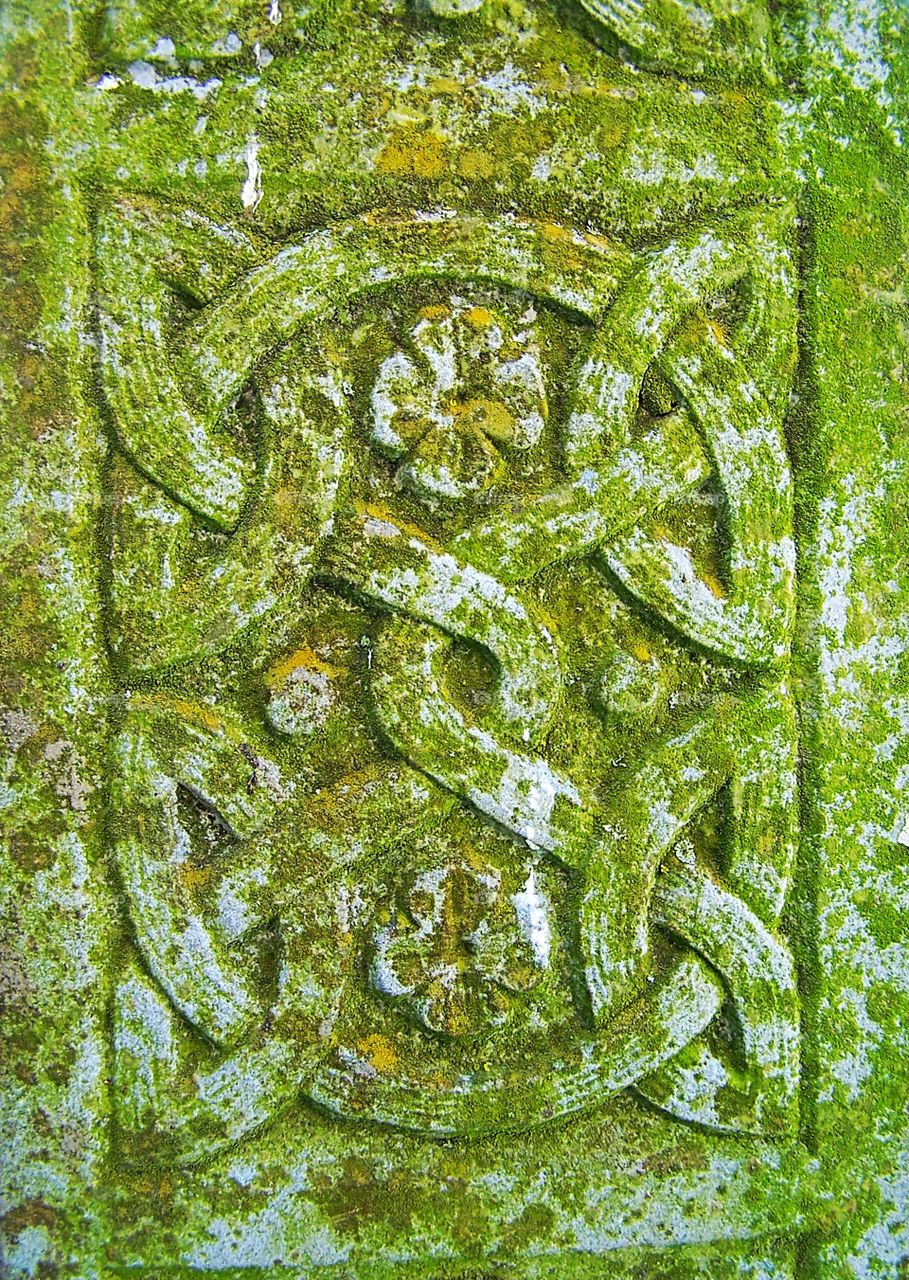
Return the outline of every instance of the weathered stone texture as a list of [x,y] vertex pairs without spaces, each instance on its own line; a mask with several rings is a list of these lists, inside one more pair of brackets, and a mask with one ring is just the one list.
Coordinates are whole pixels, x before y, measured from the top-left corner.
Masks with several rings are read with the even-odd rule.
[[884,0],[766,3],[750,0],[390,0],[65,4],[15,0],[0,12],[0,375],[4,643],[0,652],[2,867],[2,1219],[6,1275],[32,1276],[548,1277],[901,1277],[909,1266],[909,907],[907,766],[907,108],[909,12]]

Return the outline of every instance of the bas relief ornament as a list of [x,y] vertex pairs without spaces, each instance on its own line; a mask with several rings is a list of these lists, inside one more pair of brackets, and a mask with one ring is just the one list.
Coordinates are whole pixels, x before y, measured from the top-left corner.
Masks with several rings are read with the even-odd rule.
[[[783,425],[795,360],[793,213],[786,205],[754,211],[639,253],[568,227],[429,211],[361,217],[265,254],[243,229],[125,195],[99,217],[101,372],[116,434],[109,527],[111,648],[125,688],[112,766],[117,864],[135,940],[135,964],[117,990],[114,1033],[119,1121],[125,1131],[166,1131],[168,1157],[190,1159],[261,1124],[296,1097],[336,1113],[443,1136],[536,1125],[630,1089],[682,1120],[742,1134],[790,1134],[797,1122],[799,1014],[793,959],[778,929],[797,839],[797,722],[787,678],[794,595],[793,493]],[[207,654],[228,674],[216,698],[184,684]]]
[[[78,1176],[101,1206],[55,1276],[254,1274],[464,1277],[466,1265],[503,1266],[502,1276],[733,1277],[816,1280],[903,1274],[905,1171],[849,1173],[843,1152],[872,1141],[895,1152],[895,1106],[881,1100],[897,1070],[904,929],[887,905],[864,933],[852,906],[894,899],[909,820],[895,812],[908,711],[894,692],[909,633],[890,618],[903,585],[898,488],[905,408],[899,77],[880,52],[900,25],[885,0],[801,8],[747,0],[360,0],[348,5],[247,0],[162,6],[110,2],[54,31],[71,56],[69,105],[39,144],[82,231],[50,234],[61,329],[73,329],[68,381],[92,446],[90,513],[76,523],[92,585],[77,589],[72,564],[42,553],[34,577],[71,611],[97,684],[80,686],[55,639],[58,719],[81,707],[80,732],[48,743],[43,761],[71,771],[72,817],[89,852],[71,888],[101,897],[106,942],[79,999],[95,1010],[93,1148]],[[43,1275],[36,1243],[56,1172],[14,1210],[15,1276]],[[862,1271],[849,1205],[872,1193],[883,1201]],[[41,462],[21,477],[40,476],[56,519],[72,491]],[[39,733],[3,712],[14,754]],[[17,62],[0,19],[0,69]],[[28,32],[52,20],[25,0]],[[48,93],[30,70],[22,93]]]

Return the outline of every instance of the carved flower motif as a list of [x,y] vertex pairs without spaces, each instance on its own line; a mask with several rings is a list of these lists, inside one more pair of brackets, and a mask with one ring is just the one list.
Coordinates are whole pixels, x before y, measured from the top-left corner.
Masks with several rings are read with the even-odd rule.
[[460,860],[414,876],[390,922],[375,935],[371,972],[373,987],[386,997],[400,1002],[428,1032],[449,1037],[469,1036],[506,1021],[510,994],[528,991],[540,982],[549,964],[550,943],[549,904],[538,886],[532,866],[521,889],[508,896],[501,872],[487,865],[479,869]]
[[539,439],[547,412],[546,394],[535,332],[536,313],[531,306],[518,316],[453,299],[450,304],[424,308],[401,348],[381,362],[372,391],[372,440],[383,453],[399,462],[397,482],[426,500],[457,500],[490,487],[505,466],[501,450],[530,448]]

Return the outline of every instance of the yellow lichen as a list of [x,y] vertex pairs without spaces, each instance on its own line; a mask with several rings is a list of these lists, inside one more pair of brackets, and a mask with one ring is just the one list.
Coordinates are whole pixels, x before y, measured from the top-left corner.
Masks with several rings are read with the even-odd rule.
[[447,318],[451,313],[450,308],[443,304],[432,304],[421,307],[418,312],[419,318],[430,320]]
[[479,330],[485,329],[491,326],[494,322],[494,318],[491,312],[485,307],[476,306],[469,309],[464,312],[464,320],[473,327]]
[[724,345],[729,346],[728,336],[724,327],[716,320],[711,318],[708,322],[709,327],[717,341]]
[[717,576],[708,570],[702,570],[701,577],[713,595],[719,599],[724,598],[727,593],[722,583]]
[[449,408],[455,419],[455,427],[479,427],[489,436],[495,440],[506,441],[513,439],[515,431],[515,417],[501,401],[483,397],[477,397],[467,401],[450,403]]
[[355,502],[354,506],[357,513],[361,517],[368,517],[380,522],[390,524],[397,528],[401,533],[418,539],[429,546],[434,548],[438,545],[425,531],[414,524],[401,519],[398,514],[383,504]]
[[458,160],[458,168],[461,175],[469,179],[487,179],[493,176],[495,172],[495,165],[488,155],[482,152],[474,150],[467,150],[461,154]]
[[394,176],[426,178],[437,178],[443,176],[447,169],[447,147],[443,138],[428,130],[419,130],[406,126],[394,130],[392,137],[382,149],[376,159],[375,164],[379,171]]
[[269,686],[278,684],[294,671],[301,668],[322,673],[329,677],[334,677],[340,674],[339,669],[324,661],[307,645],[303,645],[288,656],[275,664],[269,669],[266,678],[266,682]]
[[213,886],[218,871],[215,866],[201,867],[185,862],[178,865],[178,875],[181,883],[190,893],[197,892],[205,892]]
[[373,1033],[358,1042],[358,1048],[361,1053],[365,1054],[372,1067],[379,1072],[393,1072],[398,1064],[398,1055],[390,1040],[381,1034]]
[[200,703],[179,698],[175,699],[165,695],[150,694],[146,697],[134,699],[132,706],[136,709],[147,709],[171,711],[191,721],[199,721],[212,732],[220,732],[226,727],[217,715],[208,707]]

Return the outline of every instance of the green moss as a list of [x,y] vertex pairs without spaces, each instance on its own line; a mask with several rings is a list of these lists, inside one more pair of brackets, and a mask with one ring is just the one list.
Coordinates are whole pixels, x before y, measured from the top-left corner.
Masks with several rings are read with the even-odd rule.
[[[17,1146],[9,1233],[18,1274],[237,1274],[253,1267],[369,1276],[435,1274],[699,1276],[890,1274],[903,1250],[898,1152],[905,1107],[901,772],[905,502],[900,495],[905,389],[905,175],[896,137],[901,58],[872,89],[838,14],[717,5],[712,37],[683,4],[612,7],[489,2],[468,17],[369,0],[350,6],[78,6],[71,29],[37,3],[15,9],[1,39],[8,93],[0,111],[3,455],[9,542],[3,682],[14,827],[9,842],[12,1117],[31,1112]],[[404,355],[417,370],[396,408],[412,433],[403,452],[376,443],[380,367]],[[513,423],[530,412],[496,371],[531,349],[543,373],[540,437],[516,443]],[[436,484],[453,459],[491,458],[488,483],[438,498],[405,479],[412,449]],[[479,343],[448,354],[444,322],[469,311],[491,317],[499,365]],[[454,984],[481,995],[481,1019],[435,1018]],[[418,965],[420,989],[395,994],[381,957]],[[707,228],[719,267],[698,277],[692,238]],[[777,546],[793,530],[799,547],[795,588]],[[446,415],[473,446],[453,452]],[[434,315],[436,350],[413,336]],[[669,320],[651,342],[660,290]],[[634,383],[611,401],[616,367]]]

